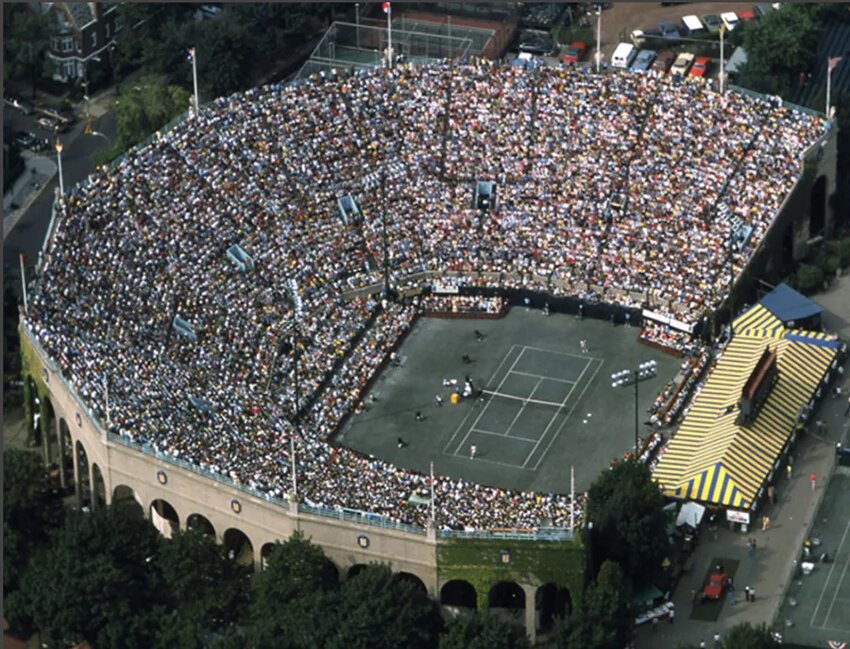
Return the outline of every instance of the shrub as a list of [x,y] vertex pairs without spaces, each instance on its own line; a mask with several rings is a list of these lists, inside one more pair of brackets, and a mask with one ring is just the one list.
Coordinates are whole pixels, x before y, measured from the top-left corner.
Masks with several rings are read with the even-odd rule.
[[801,264],[797,271],[795,284],[797,289],[805,294],[810,294],[821,288],[824,278],[823,270],[818,266],[807,264]]

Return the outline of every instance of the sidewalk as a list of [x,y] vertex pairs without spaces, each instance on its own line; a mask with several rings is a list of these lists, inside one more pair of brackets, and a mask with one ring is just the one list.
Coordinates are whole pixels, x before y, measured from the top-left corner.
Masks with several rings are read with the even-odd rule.
[[48,157],[30,152],[26,150],[23,154],[25,162],[25,170],[15,182],[10,190],[3,195],[3,238],[6,238],[32,203],[47,186],[57,171],[57,164]]

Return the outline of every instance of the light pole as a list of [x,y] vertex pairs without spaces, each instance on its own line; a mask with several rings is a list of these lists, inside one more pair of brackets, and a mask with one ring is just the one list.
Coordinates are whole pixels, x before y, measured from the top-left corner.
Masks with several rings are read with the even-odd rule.
[[601,50],[601,18],[602,14],[601,5],[597,5],[597,9],[596,13],[597,17],[597,32],[596,55],[595,53],[596,61],[596,72],[599,73],[600,69],[602,55]]
[[382,167],[381,182],[383,203],[382,208],[382,228],[383,250],[383,267],[384,289],[384,298],[389,299],[390,290],[389,283],[389,271],[388,248],[387,229],[386,225],[387,215],[386,175],[386,170]]
[[92,131],[88,133],[89,135],[101,137],[106,140],[107,143],[110,147],[112,144],[110,138],[103,133],[98,131]]
[[657,363],[654,359],[640,364],[637,369],[625,369],[611,375],[612,383],[612,388],[625,387],[630,383],[634,383],[635,408],[634,412],[635,416],[634,437],[634,457],[637,462],[639,454],[639,383],[644,380],[654,377],[657,373]]
[[359,51],[360,45],[360,38],[359,29],[360,25],[359,16],[359,10],[360,4],[355,2],[355,9],[356,41],[356,46]]
[[60,194],[64,202],[64,184],[62,164],[62,155],[61,155],[63,148],[61,141],[57,138],[55,145],[55,149],[57,153],[58,169],[59,180],[60,186]]
[[724,94],[725,86],[725,76],[724,45],[725,23],[720,28],[720,66],[719,83],[720,95]]
[[296,279],[291,279],[289,283],[290,298],[292,303],[293,325],[293,357],[294,369],[295,403],[294,414],[292,418],[293,433],[290,437],[290,455],[293,499],[297,501],[297,467],[295,443],[295,436],[299,432],[298,419],[300,404],[300,398],[299,353],[299,324],[302,313],[302,302],[299,294]]
[[196,49],[193,47],[188,50],[189,58],[192,62],[194,93],[194,117],[197,118],[199,113],[199,103],[198,82],[197,78],[196,55]]

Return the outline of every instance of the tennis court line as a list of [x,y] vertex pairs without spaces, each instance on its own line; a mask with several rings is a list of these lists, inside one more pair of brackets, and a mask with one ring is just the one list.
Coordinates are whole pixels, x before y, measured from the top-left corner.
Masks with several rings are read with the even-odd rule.
[[[814,621],[833,574],[838,557],[841,552],[848,533],[850,530],[850,518],[848,522],[838,549],[835,555],[836,562],[835,560],[830,568],[830,569],[811,619],[810,622],[810,626],[814,628],[824,628],[814,624]],[[823,623],[825,624],[828,620],[828,613]]]
[[[520,409],[517,413],[504,433],[504,437],[509,437],[511,430],[524,411],[528,401],[523,401]],[[526,399],[531,399],[538,388],[542,381],[540,377],[529,395]]]
[[549,376],[530,373],[515,370],[511,373],[524,376],[549,380],[559,382],[573,384],[577,383],[577,381],[570,381],[570,380],[554,378]]
[[[474,407],[469,409],[469,410],[463,419],[459,424],[456,430],[443,449],[442,453],[451,456],[456,456],[456,453],[449,451],[450,446],[454,443],[454,441],[473,412],[474,411]],[[498,374],[513,352],[517,345],[513,344],[510,348],[490,378],[488,383],[492,382]]]
[[[496,391],[500,389],[511,373],[511,372],[525,352],[524,347],[517,356],[508,371],[498,385]],[[485,413],[491,402],[489,399],[485,404],[478,416],[473,423],[472,428],[476,428],[478,423]],[[468,430],[454,452],[454,455],[457,455],[461,448],[465,445],[470,433]]]
[[525,467],[528,461],[548,432],[550,428],[559,415],[562,409],[569,401],[577,385],[579,384],[587,369],[592,363],[589,359],[585,364],[585,366],[580,374],[576,383],[572,385],[569,391],[552,417],[545,428],[540,438],[521,466]]
[[[505,435],[497,432],[484,430],[482,429],[472,428],[469,432],[501,437],[505,437]],[[510,436],[509,439],[513,440],[517,440],[530,443],[534,443],[539,441],[531,438]]]
[[[829,607],[823,624],[826,625],[830,619],[833,608],[838,595],[845,583],[844,581],[847,571],[849,565],[850,567],[850,555],[845,560],[845,565],[841,575],[841,577],[836,586],[834,594]],[[848,519],[848,528],[850,528],[850,519]],[[836,559],[838,558],[836,554]],[[845,534],[846,536],[846,529]],[[843,539],[842,544],[843,546]]]
[[[581,400],[603,365],[604,361],[597,359],[591,359],[583,371],[583,375],[587,368],[593,361],[600,363],[588,381],[585,384],[584,388],[569,411],[553,437],[538,460],[534,465],[533,470],[537,470],[543,458],[545,458],[554,441],[559,437],[561,431],[566,424],[569,418]],[[532,449],[532,453],[537,449]],[[545,437],[545,432],[544,435],[540,441]],[[525,462],[522,467],[525,468]],[[527,461],[531,456],[525,460]]]
[[594,360],[599,361],[600,359],[590,356],[587,354],[575,354],[571,353],[545,349],[527,345],[523,345],[524,348],[547,353],[548,354],[555,354],[559,355],[568,356],[590,360]]

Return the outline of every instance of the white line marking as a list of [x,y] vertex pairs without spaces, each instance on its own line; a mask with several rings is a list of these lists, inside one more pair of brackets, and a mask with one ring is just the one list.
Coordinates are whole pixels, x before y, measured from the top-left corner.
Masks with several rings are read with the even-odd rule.
[[585,365],[576,383],[572,386],[567,394],[546,426],[538,442],[526,458],[522,466],[525,467],[532,454],[534,453],[539,445],[543,440],[551,427],[559,415],[562,409],[569,401],[577,385],[580,383],[583,376],[592,362],[588,360]]
[[530,373],[514,370],[511,374],[515,374],[535,378],[539,378],[547,380],[565,383],[574,384],[578,382],[574,381],[563,379],[554,378],[546,375],[542,375]]
[[[505,437],[504,433],[500,433],[474,428],[469,431],[472,433],[479,433],[487,435],[501,437]],[[509,439],[521,441],[530,443],[534,443],[539,440],[524,437],[510,436]]]
[[555,354],[564,356],[568,356],[578,358],[585,360],[600,360],[600,359],[583,354],[575,354],[545,349],[532,346],[524,345],[523,348],[543,352],[549,354]]
[[[572,413],[580,402],[588,388],[592,383],[605,361],[598,359],[591,359],[599,362],[598,366],[589,380],[585,385],[581,393],[569,411],[542,454],[532,469],[536,471],[542,461],[546,456],[553,443],[559,436],[561,431],[565,425]],[[525,464],[522,465],[525,469]]]
[[[523,348],[497,387],[497,391],[501,388],[515,366],[519,361],[525,351]],[[492,400],[488,400],[485,404],[478,416],[473,423],[472,428],[476,428],[480,420],[484,415]],[[470,433],[468,430],[466,434],[458,446],[455,450],[457,454],[463,446],[465,446]]]
[[[519,465],[502,462],[494,460],[490,460],[479,455],[476,455],[475,459],[469,461],[473,461],[476,463],[486,462],[517,470],[530,471],[532,470]],[[468,454],[444,453],[441,455],[457,458],[469,460]]]
[[[505,438],[509,436],[511,430],[516,422],[524,411],[527,405],[527,401],[523,401],[521,408],[511,422],[504,434]],[[537,381],[535,386],[527,398],[527,399],[531,399],[538,388],[542,381],[542,378]]]
[[[473,407],[469,409],[463,420],[459,424],[455,432],[445,446],[442,452],[445,454],[453,443],[457,436],[461,431],[474,410],[474,403]],[[501,370],[503,366],[518,345],[512,345],[488,381],[488,384],[493,381]],[[449,452],[448,455],[454,455],[454,452]]]
[[[837,596],[845,582],[844,581],[845,576],[850,565],[850,555],[845,560],[845,565],[841,574],[841,578],[836,586],[835,591],[824,621],[824,626],[829,621]],[[848,521],[848,526],[850,526],[850,518]]]
[[[818,628],[814,623],[815,618],[817,614],[836,565],[835,560],[830,568],[830,569],[826,580],[811,619],[810,622],[810,626]],[[848,533],[850,530],[850,518],[848,522],[838,549],[835,555],[836,559],[841,552]],[[825,625],[829,616],[828,614],[824,621]]]

